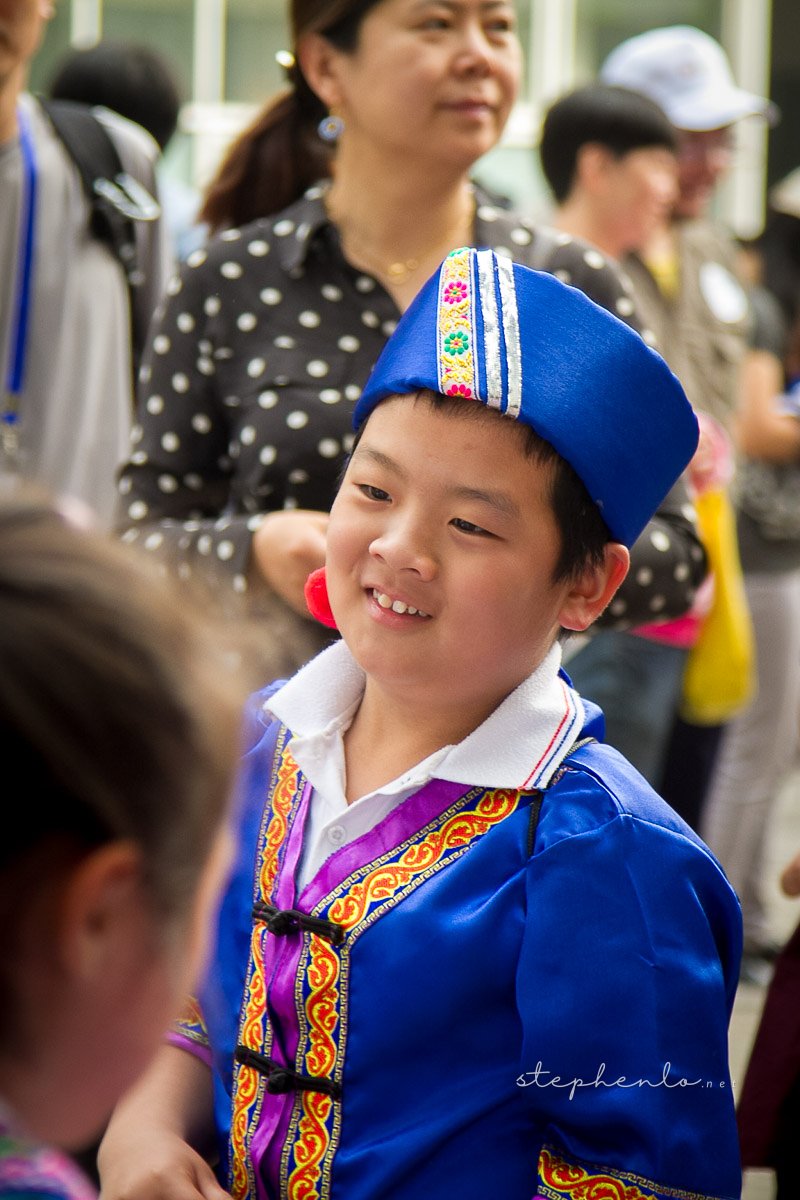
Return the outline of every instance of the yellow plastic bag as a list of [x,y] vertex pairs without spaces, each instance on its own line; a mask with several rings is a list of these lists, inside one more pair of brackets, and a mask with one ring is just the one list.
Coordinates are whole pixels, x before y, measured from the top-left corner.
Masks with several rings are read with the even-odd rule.
[[724,489],[712,489],[700,495],[696,502],[699,530],[707,552],[714,583],[714,593],[710,610],[703,621],[697,640],[689,652],[683,679],[680,715],[688,722],[700,725],[724,724],[744,708],[753,696],[755,688],[754,642],[752,624],[744,587],[736,534],[735,516],[729,496]]

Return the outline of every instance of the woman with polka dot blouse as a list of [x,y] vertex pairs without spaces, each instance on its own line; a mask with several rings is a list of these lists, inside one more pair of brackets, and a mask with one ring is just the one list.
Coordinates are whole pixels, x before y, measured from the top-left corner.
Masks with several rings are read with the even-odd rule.
[[[469,180],[474,163],[497,143],[517,94],[522,66],[513,3],[499,0],[292,0],[293,55],[287,55],[289,86],[234,143],[207,195],[204,216],[215,233],[207,247],[194,253],[174,279],[155,317],[141,375],[138,428],[120,481],[123,536],[174,563],[182,574],[211,573],[254,600],[270,593],[304,616],[303,582],[323,562],[327,515],[349,447],[351,408],[400,314],[447,253],[458,245],[488,246],[570,282],[639,329],[627,281],[595,250],[566,236],[539,229],[495,203]],[[685,493],[677,489],[634,548],[636,565],[606,621],[627,624],[652,616],[654,596],[664,617],[684,612],[704,571],[704,555]]]

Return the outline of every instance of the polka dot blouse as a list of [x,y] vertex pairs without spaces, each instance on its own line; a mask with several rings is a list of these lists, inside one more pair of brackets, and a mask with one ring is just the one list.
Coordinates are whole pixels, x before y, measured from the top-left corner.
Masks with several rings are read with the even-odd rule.
[[[245,592],[252,532],[265,513],[284,508],[329,509],[352,441],[351,411],[373,364],[401,315],[393,299],[372,276],[352,267],[342,255],[337,232],[326,216],[321,184],[277,216],[222,233],[191,255],[168,286],[165,299],[155,314],[140,376],[138,422],[133,432],[130,456],[120,475],[120,526],[123,537],[164,558],[186,577],[212,561],[238,592]],[[615,601],[615,614],[604,619],[616,627],[684,612],[704,571],[704,556],[685,491],[678,489],[642,537],[642,557]],[[581,289],[641,332],[628,281],[597,251],[560,233],[535,228],[478,192],[474,242],[553,274]]]

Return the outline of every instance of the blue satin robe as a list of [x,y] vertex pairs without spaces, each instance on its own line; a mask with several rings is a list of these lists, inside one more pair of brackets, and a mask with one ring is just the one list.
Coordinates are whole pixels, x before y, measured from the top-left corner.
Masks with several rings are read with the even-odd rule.
[[[568,1197],[577,1200],[740,1196],[740,1172],[727,1039],[741,949],[739,903],[708,849],[615,750],[592,740],[569,755],[545,792],[495,791],[433,780],[367,834],[333,854],[298,896],[294,882],[311,791],[286,749],[288,730],[256,721],[245,765],[239,858],[220,911],[217,944],[195,1014],[187,1014],[173,1040],[206,1057],[213,1069],[223,1180],[237,1200],[470,1200]],[[600,711],[588,704],[587,736],[602,729]],[[290,913],[310,914],[321,925],[304,929]]]

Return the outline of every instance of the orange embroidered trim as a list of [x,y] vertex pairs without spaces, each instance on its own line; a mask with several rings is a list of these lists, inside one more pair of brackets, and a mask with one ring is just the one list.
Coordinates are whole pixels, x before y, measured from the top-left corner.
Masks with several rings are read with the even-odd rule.
[[205,1047],[209,1045],[208,1037],[201,1009],[195,997],[190,997],[187,1001],[182,1012],[173,1025],[174,1030],[183,1037]]
[[[257,1126],[257,1116],[263,1101],[265,1077],[251,1067],[236,1062],[234,1066],[232,1093],[232,1120],[230,1138],[230,1172],[229,1189],[235,1200],[244,1200],[256,1191],[249,1150],[249,1140]],[[280,850],[286,838],[291,810],[299,792],[299,768],[291,756],[279,744],[277,775],[272,782],[272,802],[265,814],[267,826],[260,839],[262,851],[259,873],[259,895],[265,899],[270,899],[277,874]],[[271,1043],[271,1031],[266,1028],[266,1000],[264,970],[264,940],[266,933],[264,926],[255,925],[252,933],[249,976],[245,988],[239,1043],[261,1053],[266,1053]]]
[[365,919],[371,907],[394,901],[441,865],[443,857],[451,850],[465,847],[513,812],[519,803],[520,792],[499,789],[485,792],[473,811],[462,811],[448,819],[440,829],[435,829],[421,842],[413,843],[404,850],[396,862],[377,867],[359,883],[354,883],[349,891],[334,901],[328,913],[328,919],[351,930]]
[[[305,1055],[306,1073],[333,1079],[336,1064],[338,1047],[335,1038],[339,1021],[337,1005],[340,959],[333,947],[317,935],[311,934],[309,949],[309,963],[306,976],[310,991],[305,1003],[305,1011],[308,1029],[308,1048]],[[302,1115],[298,1124],[294,1152],[295,1165],[289,1180],[288,1194],[293,1197],[319,1197],[321,1192],[322,1161],[332,1139],[328,1127],[332,1117],[338,1126],[339,1115],[332,1099],[320,1093],[306,1092],[301,1097]]]
[[554,1200],[567,1197],[571,1200],[664,1200],[711,1200],[707,1196],[697,1193],[666,1188],[638,1176],[625,1176],[606,1168],[598,1168],[600,1173],[596,1173],[560,1157],[546,1146],[541,1152],[538,1171],[538,1196]]
[[[343,926],[352,936],[337,949],[316,935],[310,935],[305,973],[306,997],[304,1008],[307,1024],[305,1032],[304,1073],[332,1078],[343,1057],[347,1022],[347,987],[349,954],[352,941],[387,908],[391,907],[450,860],[452,851],[460,851],[516,810],[523,793],[506,790],[473,792],[473,809],[456,813],[418,842],[413,842],[393,852],[396,862],[385,861],[368,872],[359,882],[345,881],[346,892],[333,899],[324,917]],[[290,1151],[287,1162],[288,1180],[286,1195],[307,1200],[323,1200],[329,1193],[329,1164],[339,1139],[341,1106],[320,1093],[303,1092],[300,1101],[301,1115],[289,1133]]]

